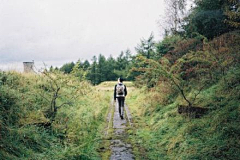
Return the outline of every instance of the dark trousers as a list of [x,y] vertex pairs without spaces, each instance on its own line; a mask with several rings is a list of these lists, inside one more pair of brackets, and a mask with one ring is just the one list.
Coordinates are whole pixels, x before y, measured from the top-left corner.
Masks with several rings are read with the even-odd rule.
[[119,106],[119,115],[122,116],[124,115],[124,105],[125,97],[117,97]]

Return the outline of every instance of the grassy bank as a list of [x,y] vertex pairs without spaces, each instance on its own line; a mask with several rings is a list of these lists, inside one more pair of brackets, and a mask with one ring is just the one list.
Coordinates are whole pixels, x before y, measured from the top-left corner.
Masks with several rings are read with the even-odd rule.
[[[133,143],[141,147],[144,152],[143,154],[150,159],[204,159],[240,159],[240,129],[239,125],[240,119],[240,91],[239,93],[240,85],[239,81],[240,77],[240,70],[238,67],[232,69],[217,82],[212,85],[201,92],[198,97],[195,104],[199,107],[208,108],[208,112],[204,114],[201,118],[194,118],[183,114],[179,114],[177,110],[179,104],[184,104],[185,102],[180,94],[173,94],[169,87],[163,83],[152,89],[143,88],[135,90],[128,98],[128,104],[133,114],[133,119],[135,123],[135,133],[131,136]],[[186,95],[189,97],[194,94],[191,90]]]
[[[0,135],[0,157],[3,159],[101,159],[97,150],[102,138],[102,132],[104,128],[105,118],[110,97],[110,95],[105,93],[99,92],[87,82],[80,81],[75,77],[67,76],[60,73],[44,74],[39,75],[31,74],[24,74],[12,72],[1,72],[0,75]],[[56,111],[53,110],[54,105],[53,100],[55,104]],[[55,93],[57,93],[57,98],[54,100]],[[55,91],[60,88],[58,92]]]

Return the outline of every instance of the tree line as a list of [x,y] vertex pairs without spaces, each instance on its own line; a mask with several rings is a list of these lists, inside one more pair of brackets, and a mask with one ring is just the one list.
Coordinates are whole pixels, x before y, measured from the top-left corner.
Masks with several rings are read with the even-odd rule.
[[115,80],[119,77],[124,77],[126,81],[127,80],[133,80],[133,76],[130,75],[129,72],[133,63],[134,56],[131,53],[129,49],[125,50],[127,51],[122,51],[119,56],[115,58],[111,56],[107,57],[101,54],[99,54],[98,58],[97,56],[93,56],[92,60],[91,58],[91,63],[87,60],[83,61],[79,60],[76,63],[72,62],[64,64],[59,70],[67,74],[74,74],[78,76],[79,78],[84,79],[91,81],[92,84],[96,85],[104,81],[111,81]]
[[[184,0],[171,0],[166,2],[166,9],[168,12],[161,23],[161,27],[164,32],[164,36],[163,40],[156,42],[154,39],[154,35],[152,34],[147,38],[142,38],[135,48],[137,54],[133,55],[129,49],[122,51],[117,58],[107,57],[101,54],[92,58],[91,63],[87,60],[83,61],[78,60],[76,63],[72,62],[64,64],[59,70],[67,74],[74,74],[80,78],[89,80],[92,84],[96,85],[104,81],[110,81],[115,80],[119,77],[122,77],[126,80],[138,80],[143,81],[148,87],[153,86],[157,83],[159,77],[157,76],[150,77],[150,72],[146,72],[141,69],[150,65],[146,63],[143,64],[142,60],[137,57],[142,56],[162,64],[165,57],[165,59],[169,65],[173,65],[181,57],[190,52],[193,52],[206,50],[207,43],[216,37],[229,32],[240,29],[240,6],[238,0],[195,0],[190,10],[186,11],[188,1]],[[49,69],[53,71],[53,68]]]

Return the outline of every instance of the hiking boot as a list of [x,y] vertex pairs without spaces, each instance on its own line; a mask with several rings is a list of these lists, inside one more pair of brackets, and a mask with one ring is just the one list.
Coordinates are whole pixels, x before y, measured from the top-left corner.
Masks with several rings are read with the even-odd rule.
[[120,116],[122,120],[123,118],[124,120],[123,116]]

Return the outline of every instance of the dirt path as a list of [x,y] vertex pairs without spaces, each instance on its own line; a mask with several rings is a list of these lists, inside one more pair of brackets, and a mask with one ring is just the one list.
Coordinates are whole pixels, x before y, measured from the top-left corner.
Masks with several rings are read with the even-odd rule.
[[128,109],[126,105],[125,108],[126,113],[124,119],[122,120],[119,115],[118,109],[118,105],[113,103],[113,109],[114,109],[112,121],[112,130],[113,128],[112,136],[113,138],[110,143],[110,147],[111,153],[110,160],[131,160],[135,159],[133,154],[132,153],[132,148],[131,144],[127,143],[127,139],[128,135],[127,136],[126,130],[130,125],[131,124],[130,119],[130,114]]

